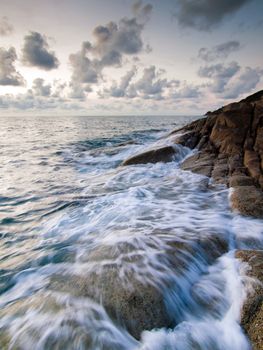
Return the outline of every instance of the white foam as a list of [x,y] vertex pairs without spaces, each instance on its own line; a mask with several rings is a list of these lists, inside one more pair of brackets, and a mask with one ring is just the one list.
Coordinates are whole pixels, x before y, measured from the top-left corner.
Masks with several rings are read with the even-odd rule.
[[[141,146],[129,146],[114,155],[100,154],[96,156],[88,154],[79,161],[79,167],[85,169],[85,174],[79,175],[86,185],[83,195],[87,202],[81,206],[68,209],[43,220],[39,241],[31,248],[50,255],[50,263],[43,266],[36,263],[33,270],[17,277],[13,287],[0,297],[4,315],[0,324],[4,328],[8,328],[8,333],[11,338],[11,348],[17,344],[23,349],[47,349],[53,343],[47,343],[50,336],[62,346],[73,341],[71,349],[102,349],[104,345],[112,349],[122,349],[159,350],[168,349],[189,350],[196,346],[203,350],[219,349],[232,350],[249,349],[248,343],[238,323],[241,304],[244,298],[239,268],[231,253],[222,256],[209,267],[205,251],[200,248],[196,242],[208,240],[216,236],[228,243],[230,248],[245,247],[262,242],[262,221],[239,216],[230,212],[228,198],[229,193],[226,188],[209,184],[207,177],[180,170],[179,163],[190,151],[177,145],[179,157],[173,162],[119,167],[112,167],[135,151],[141,151]],[[90,272],[95,271],[99,274],[110,264],[117,267],[123,283],[127,283],[131,272],[137,280],[165,291],[164,296],[167,312],[179,320],[179,324],[173,330],[163,329],[143,332],[141,341],[137,342],[123,329],[117,326],[108,316],[102,306],[88,300],[75,298],[70,295],[52,294],[60,305],[59,311],[54,314],[45,309],[34,306],[34,299],[42,292],[43,303],[48,296],[46,289],[50,277],[59,274],[66,276],[85,276]],[[62,247],[69,247],[73,259],[59,263],[53,262],[52,257]],[[30,298],[27,312],[19,315],[8,306],[13,303]],[[99,251],[101,247],[107,247],[106,256],[96,260],[90,258],[92,252]],[[170,257],[172,246],[179,262],[176,269]],[[180,251],[180,244],[197,249],[193,251]],[[217,301],[210,311],[205,303],[206,300]],[[92,337],[91,347],[87,346],[87,337]],[[125,249],[128,244],[131,249]]]

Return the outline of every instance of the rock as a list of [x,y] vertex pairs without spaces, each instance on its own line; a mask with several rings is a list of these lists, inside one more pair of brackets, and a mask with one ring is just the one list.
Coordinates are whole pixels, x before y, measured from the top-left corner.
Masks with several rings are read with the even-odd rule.
[[208,153],[198,153],[189,157],[181,164],[181,168],[184,170],[190,170],[196,173],[206,176],[211,176],[212,171],[214,163],[213,155],[212,155]]
[[122,242],[115,245],[102,245],[91,250],[87,257],[91,269],[85,272],[81,275],[57,275],[52,278],[50,284],[50,289],[68,293],[75,296],[82,297],[88,297],[103,305],[109,316],[113,319],[120,325],[127,329],[136,339],[140,339],[141,332],[144,330],[150,330],[155,328],[170,327],[172,324],[172,319],[168,314],[166,308],[163,293],[146,274],[136,272],[139,270],[144,271],[145,267],[144,256],[140,250],[137,250],[135,246],[129,243]]
[[[181,164],[182,169],[191,171],[211,177],[218,183],[222,183],[236,188],[235,193],[232,197],[233,208],[238,209],[241,214],[262,217],[263,170],[263,90],[238,102],[232,103],[212,112],[207,113],[207,117],[193,122],[178,131],[171,132],[175,137],[176,142],[185,146],[192,148],[196,147],[199,151],[198,155],[191,156]],[[251,193],[248,192],[247,186],[251,187]],[[248,194],[249,200],[245,197]]]
[[170,327],[172,321],[167,314],[162,294],[157,288],[146,283],[142,283],[134,278],[131,273],[130,280],[130,284],[125,286],[119,275],[116,265],[103,270],[99,273],[91,273],[84,276],[57,276],[52,279],[52,289],[58,290],[64,292],[69,292],[75,296],[88,297],[102,303],[109,315],[130,332],[135,338],[140,339],[140,335],[143,330],[150,330],[154,328]]
[[[228,250],[227,241],[214,234],[198,239],[193,239],[187,242],[175,241],[168,242],[164,251],[157,246],[152,246],[156,251],[156,257],[157,267],[148,262],[141,248],[137,249],[132,244],[123,242],[113,246],[103,245],[92,250],[87,257],[91,270],[85,272],[81,275],[56,275],[51,279],[49,289],[64,292],[81,297],[88,297],[102,304],[109,315],[119,324],[128,330],[132,336],[139,340],[142,331],[165,327],[170,328],[175,326],[177,322],[176,316],[170,313],[166,306],[166,297],[171,287],[171,296],[174,297],[174,281],[170,279],[172,275],[185,277],[187,280],[188,268],[192,263],[197,270],[196,257],[199,253],[204,263],[209,264]],[[164,273],[167,268],[169,273]]]
[[234,154],[235,155],[241,153],[242,146],[250,124],[251,115],[253,108],[250,104],[244,103],[237,103],[231,104],[225,107],[222,112],[217,117],[214,125],[210,135],[210,140],[214,146],[218,149],[220,153],[230,155]]
[[244,175],[234,175],[230,177],[229,183],[229,187],[249,186],[255,185],[254,184],[254,182],[252,178],[248,176]]
[[250,175],[257,181],[258,181],[261,174],[260,167],[260,160],[258,155],[257,152],[249,150],[245,150],[244,155],[244,164],[247,168]]
[[121,164],[127,166],[125,165],[143,164],[150,163],[165,162],[169,162],[173,160],[174,156],[176,153],[175,149],[171,146],[166,146],[161,148],[148,151],[134,156],[126,160]]
[[263,218],[263,192],[259,189],[252,185],[250,186],[239,186],[235,187],[231,195],[230,199],[232,208],[238,211],[244,215],[257,217],[258,218]]
[[236,257],[249,265],[249,269],[247,275],[257,280],[257,283],[254,283],[254,287],[252,293],[249,288],[247,292],[247,297],[245,302],[242,308],[241,315],[241,324],[243,328],[247,334],[252,344],[253,350],[262,350],[263,348],[263,283],[263,250],[256,251],[250,250],[248,251],[244,250],[240,250],[236,252]]

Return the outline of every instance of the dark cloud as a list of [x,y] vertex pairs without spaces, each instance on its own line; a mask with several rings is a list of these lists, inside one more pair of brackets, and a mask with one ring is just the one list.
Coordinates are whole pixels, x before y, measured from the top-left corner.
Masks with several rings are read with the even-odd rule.
[[0,85],[5,85],[18,86],[23,85],[26,83],[21,75],[16,69],[14,64],[17,59],[16,49],[12,47],[8,49],[0,48]]
[[202,48],[199,50],[198,57],[203,60],[207,62],[210,62],[222,59],[226,59],[231,53],[239,50],[241,46],[239,42],[237,41],[229,41],[224,43],[217,45],[210,49],[206,48]]
[[0,36],[7,36],[13,33],[14,28],[13,27],[11,23],[10,25],[8,18],[4,16],[0,20]]
[[229,84],[226,90],[223,94],[223,98],[235,99],[239,97],[239,96],[243,94],[247,94],[257,87],[257,85],[260,81],[260,80],[263,75],[263,69],[257,68],[246,67],[244,71],[232,82]]
[[211,29],[221,23],[224,18],[234,13],[240,9],[244,5],[252,0],[176,0],[177,8],[175,15],[177,19],[179,24],[184,27],[191,27],[196,29],[205,31]]
[[205,66],[199,68],[198,75],[203,78],[207,78],[212,80],[212,84],[209,84],[210,89],[214,92],[217,93],[221,93],[232,77],[234,77],[240,69],[240,67],[237,62],[233,61],[226,66],[222,64],[218,64]]
[[92,52],[96,55],[101,59],[103,65],[117,65],[121,63],[121,59],[123,54],[131,55],[136,54],[142,51],[143,45],[142,37],[141,36],[144,25],[138,22],[137,18],[124,18],[120,20],[118,25],[112,21],[105,26],[97,26],[93,31],[95,42],[92,48]]
[[37,32],[30,32],[30,34],[26,35],[24,39],[24,45],[22,51],[23,57],[22,59],[24,64],[30,66],[37,67],[45,70],[49,70],[57,68],[59,64],[59,62],[54,52],[49,49],[49,47],[46,36],[41,34]]
[[152,5],[143,5],[140,1],[134,5],[136,8],[136,15],[131,18],[124,17],[117,23],[112,21],[105,25],[99,25],[94,28],[93,33],[94,40],[92,43],[88,41],[83,42],[81,50],[75,54],[71,54],[69,58],[73,70],[72,79],[72,83],[97,83],[102,74],[104,68],[112,66],[115,67],[120,67],[123,63],[123,57],[126,56],[136,55],[144,51],[149,51],[149,46],[144,44],[142,37],[142,33],[152,9]]

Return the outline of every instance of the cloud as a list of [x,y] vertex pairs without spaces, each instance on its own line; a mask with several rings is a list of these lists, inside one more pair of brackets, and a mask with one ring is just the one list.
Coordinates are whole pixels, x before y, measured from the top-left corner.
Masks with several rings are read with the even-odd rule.
[[260,80],[263,75],[263,69],[257,68],[246,67],[244,71],[233,81],[229,84],[225,92],[223,93],[223,97],[226,98],[231,99],[235,99],[239,97],[240,95],[249,93],[254,89],[255,89]]
[[182,99],[193,99],[197,98],[201,96],[200,86],[194,86],[184,83],[183,86],[178,89],[177,89],[171,93],[170,97],[177,100],[177,99],[181,100]]
[[198,30],[204,31],[212,29],[218,25],[228,16],[234,13],[239,10],[242,6],[251,1],[252,0],[177,0],[178,9],[175,15],[180,26],[194,28]]
[[103,71],[105,67],[122,67],[124,56],[128,56],[137,55],[144,51],[149,51],[149,45],[144,45],[142,37],[142,33],[152,10],[152,5],[143,5],[141,1],[138,2],[134,4],[136,15],[131,18],[123,17],[118,23],[112,21],[104,25],[99,25],[94,28],[93,33],[93,37],[94,39],[92,43],[88,41],[82,43],[82,46],[80,51],[69,56],[69,60],[73,71],[72,78],[72,82],[77,84],[84,83],[97,83],[102,76]]
[[208,65],[199,68],[198,75],[203,78],[207,78],[212,80],[212,82],[209,86],[212,92],[219,93],[223,92],[225,87],[233,76],[235,76],[240,69],[240,67],[237,62],[233,61],[226,66],[222,64]]
[[95,59],[93,60],[86,56],[90,52],[91,44],[88,42],[83,42],[81,50],[78,52],[69,56],[70,63],[73,70],[72,79],[73,82],[78,84],[83,83],[97,83],[101,72],[101,66],[99,61]]
[[130,55],[137,54],[142,51],[143,47],[143,43],[141,35],[145,24],[139,22],[135,17],[130,19],[126,18],[122,18],[118,24],[111,22],[104,26],[98,26],[94,29],[93,34],[95,39],[95,43],[91,48],[92,53],[100,59],[103,66],[119,65],[121,64],[122,56],[123,54]]
[[198,55],[198,59],[199,58],[207,62],[210,62],[222,59],[226,59],[231,53],[239,50],[241,46],[239,42],[237,41],[229,41],[215,46],[211,49],[205,48],[200,48]]
[[154,67],[153,65],[148,68],[143,69],[143,74],[141,78],[136,82],[130,86],[131,91],[137,92],[136,93],[136,95],[141,97],[145,99],[152,98],[159,99],[163,99],[162,94],[165,88],[169,87],[169,84],[166,78],[162,79],[159,77],[165,72],[161,71],[157,71],[155,65]]
[[0,48],[0,85],[3,85],[8,86],[6,85],[15,86],[20,86],[25,84],[25,82],[23,78],[19,72],[16,69],[14,65],[15,61],[17,60],[17,56],[15,48],[12,47],[8,49]]
[[200,95],[199,87],[187,85],[186,82],[181,83],[179,80],[169,80],[163,77],[166,71],[162,69],[158,69],[153,65],[143,69],[141,77],[139,77],[136,81],[134,77],[137,75],[137,69],[135,66],[124,75],[120,80],[119,85],[115,80],[109,88],[104,88],[102,92],[99,92],[99,96],[102,98],[114,97],[115,98],[126,98],[127,100],[136,98],[146,100],[153,100],[158,101],[168,99],[172,99],[195,98]]
[[83,101],[85,100],[88,93],[92,92],[92,90],[90,86],[88,85],[84,85],[72,82],[69,85],[69,89],[68,98],[73,99],[80,100],[78,101]]
[[0,36],[7,36],[13,33],[14,28],[13,27],[11,23],[10,25],[8,18],[4,16],[0,19]]
[[46,82],[42,79],[40,78],[34,79],[32,89],[34,93],[36,96],[40,96],[45,97],[50,96],[51,92],[51,85],[49,84],[45,85],[44,83]]
[[137,68],[134,66],[131,70],[126,73],[121,79],[119,84],[118,85],[116,81],[110,86],[112,87],[104,89],[103,93],[99,93],[100,97],[110,96],[115,98],[128,97],[128,88],[133,78],[136,74],[137,72]]
[[37,67],[41,69],[47,70],[51,70],[57,68],[59,64],[59,62],[54,52],[50,51],[46,36],[41,34],[37,32],[30,32],[30,34],[26,35],[24,39],[24,45],[22,51],[23,56],[22,59],[23,63],[28,66]]
[[[56,96],[56,97],[51,94],[47,95],[47,91],[45,95],[40,95],[35,86],[40,84],[39,83],[35,84],[34,82],[32,89],[27,90],[25,93],[15,94],[7,94],[0,96],[0,109],[13,110],[17,111],[44,110],[42,111],[51,110],[79,110],[84,108],[79,104],[73,103],[69,100],[65,98]],[[43,81],[40,85],[46,86]]]
[[137,81],[133,82],[132,81],[134,77],[137,73],[137,69],[135,66],[122,77],[119,84],[114,81],[110,88],[106,88],[101,92],[99,93],[100,97],[104,98],[108,96],[118,98],[125,97],[130,99],[137,97],[144,99],[152,99],[159,100],[163,99],[163,93],[167,88],[171,86],[171,82],[168,82],[167,79],[160,79],[161,75],[164,74],[164,70],[157,70],[155,66],[151,66],[143,69],[142,76]]
[[138,0],[137,2],[136,0],[132,7],[133,12],[135,16],[144,18],[151,15],[152,9],[153,11],[153,6],[150,4],[148,4],[144,5],[142,0]]

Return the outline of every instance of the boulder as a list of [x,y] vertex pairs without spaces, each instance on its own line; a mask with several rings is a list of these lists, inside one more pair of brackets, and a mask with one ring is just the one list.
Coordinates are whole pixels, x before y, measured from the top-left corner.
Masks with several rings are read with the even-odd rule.
[[143,164],[150,163],[165,162],[169,162],[173,160],[176,153],[175,149],[171,146],[167,146],[157,149],[150,150],[140,154],[134,156],[130,158],[129,158],[121,164],[125,166],[128,165]]
[[263,218],[263,194],[262,190],[257,188],[253,185],[248,186],[239,186],[235,187],[231,195],[230,200],[232,208],[237,211],[244,215],[249,216],[253,216],[257,218]]
[[262,350],[263,348],[263,282],[263,251],[249,250],[250,251],[242,250],[238,250],[236,253],[236,257],[250,266],[247,272],[247,275],[255,280],[252,292],[250,287],[247,290],[247,297],[243,305],[241,313],[241,324],[244,330],[248,336],[252,344],[253,350]]
[[181,241],[172,241],[167,243],[165,251],[157,246],[152,246],[150,250],[156,250],[156,255],[154,261],[148,262],[146,253],[132,244],[123,242],[116,245],[102,245],[89,252],[87,259],[90,269],[79,275],[56,275],[52,277],[49,287],[52,290],[69,293],[79,297],[88,297],[102,304],[109,315],[120,325],[128,330],[132,336],[139,340],[142,331],[157,328],[167,328],[174,327],[177,323],[179,316],[169,312],[166,306],[166,298],[170,291],[172,297],[178,301],[178,297],[174,295],[175,282],[170,276],[180,276],[187,280],[189,266],[193,264],[197,270],[195,258],[199,253],[204,263],[209,264],[228,250],[228,244],[223,238],[216,235],[207,236],[187,242]]

